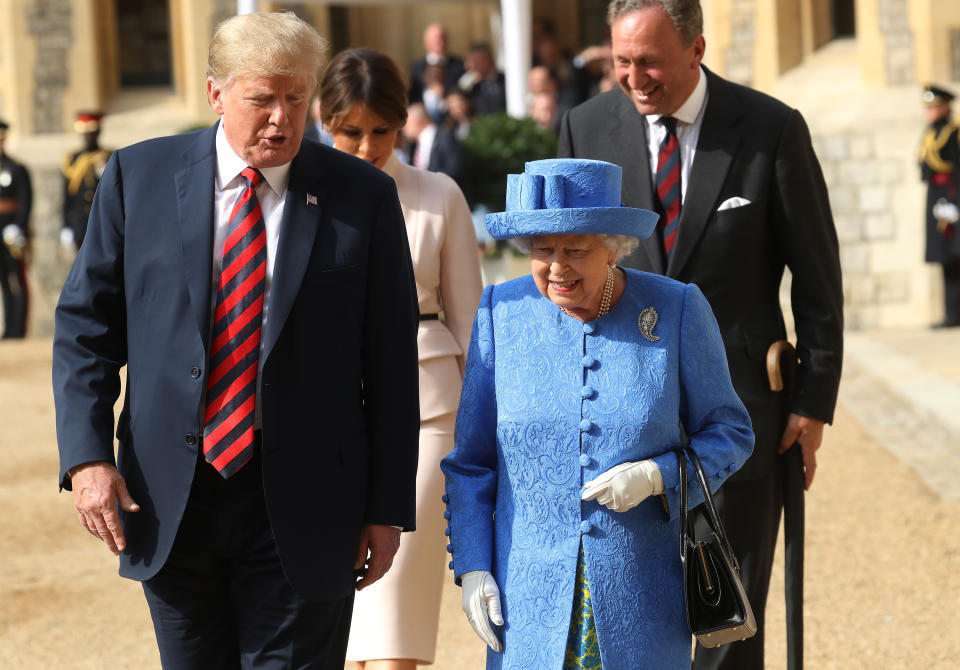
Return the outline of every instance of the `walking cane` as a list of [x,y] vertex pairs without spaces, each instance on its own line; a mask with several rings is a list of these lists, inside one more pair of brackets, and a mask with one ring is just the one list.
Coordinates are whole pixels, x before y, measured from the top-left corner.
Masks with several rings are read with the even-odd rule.
[[[782,490],[784,514],[786,626],[787,630],[787,670],[803,670],[803,600],[805,515],[804,502],[804,469],[801,449],[799,443],[795,443],[779,460],[778,467],[783,468],[783,486]],[[771,344],[767,352],[766,365],[771,391],[792,393],[797,360],[795,347],[788,340],[780,340]]]

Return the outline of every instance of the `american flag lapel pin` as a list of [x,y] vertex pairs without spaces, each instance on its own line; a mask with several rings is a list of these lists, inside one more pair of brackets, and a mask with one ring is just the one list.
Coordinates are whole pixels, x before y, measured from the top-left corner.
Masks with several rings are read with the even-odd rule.
[[306,201],[308,205],[311,205],[316,206],[318,203],[317,196],[309,193],[306,196]]

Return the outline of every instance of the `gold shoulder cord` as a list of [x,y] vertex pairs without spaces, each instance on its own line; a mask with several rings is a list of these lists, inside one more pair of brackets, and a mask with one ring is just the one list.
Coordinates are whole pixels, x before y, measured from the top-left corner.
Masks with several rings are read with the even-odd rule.
[[76,195],[80,188],[81,183],[85,182],[89,187],[95,184],[94,171],[97,166],[103,164],[110,152],[101,149],[94,152],[81,152],[71,164],[69,154],[65,156],[62,171],[68,182],[67,188],[70,195]]
[[954,168],[953,164],[941,158],[941,151],[947,143],[953,132],[957,129],[957,125],[953,122],[948,122],[939,133],[930,128],[926,133],[922,142],[919,154],[919,159],[933,170],[942,173],[948,173],[952,172]]

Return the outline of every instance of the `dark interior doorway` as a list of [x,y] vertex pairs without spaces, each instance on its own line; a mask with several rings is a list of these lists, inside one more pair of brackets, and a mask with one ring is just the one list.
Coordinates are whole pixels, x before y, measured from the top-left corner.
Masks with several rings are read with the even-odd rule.
[[118,41],[118,55],[121,87],[171,86],[172,82],[171,49],[168,0],[115,0]]
[[834,0],[833,5],[833,16],[835,37],[851,37],[855,35],[855,15],[854,0]]

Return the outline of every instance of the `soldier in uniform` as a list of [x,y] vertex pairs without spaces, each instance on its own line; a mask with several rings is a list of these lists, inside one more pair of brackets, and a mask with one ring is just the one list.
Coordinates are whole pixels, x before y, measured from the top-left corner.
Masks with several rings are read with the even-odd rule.
[[951,118],[951,104],[955,96],[948,91],[933,85],[927,85],[922,94],[927,125],[920,150],[920,166],[922,179],[928,186],[926,205],[926,262],[940,263],[943,269],[945,309],[943,321],[935,325],[935,328],[960,326],[960,230],[957,223],[960,218],[960,196],[957,171],[960,166],[960,136],[957,123]]
[[4,151],[4,141],[9,125],[0,119],[0,232],[2,239],[0,246],[0,288],[2,292],[4,319],[3,338],[23,338],[26,332],[28,301],[26,274],[30,235],[29,220],[32,204],[32,188],[29,175],[25,167],[8,156]]
[[71,257],[83,242],[94,194],[107,162],[112,152],[99,146],[99,136],[103,114],[99,112],[79,112],[76,117],[75,130],[83,136],[84,148],[77,152],[67,153],[62,168],[64,179],[63,210],[63,227],[61,231],[61,244]]

